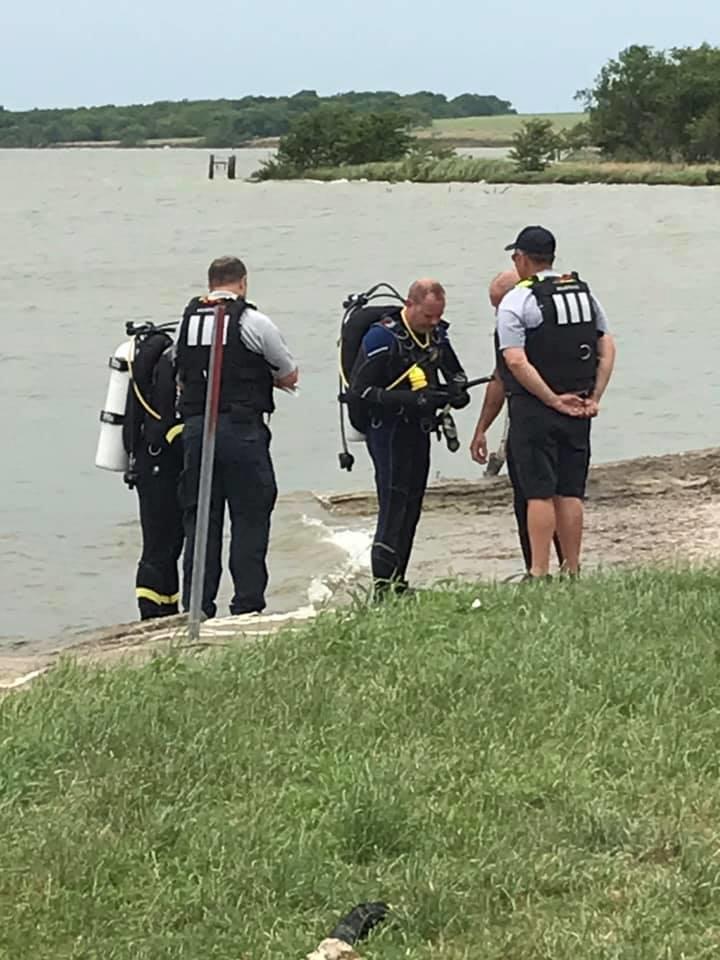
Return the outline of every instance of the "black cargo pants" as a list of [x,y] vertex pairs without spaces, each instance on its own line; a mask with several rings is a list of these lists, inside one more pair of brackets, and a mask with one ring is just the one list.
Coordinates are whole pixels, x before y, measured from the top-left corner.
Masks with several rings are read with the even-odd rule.
[[[229,412],[218,415],[202,608],[207,617],[214,617],[217,611],[216,598],[222,572],[222,543],[225,505],[227,504],[231,523],[229,566],[235,591],[230,604],[231,615],[260,611],[265,608],[265,591],[268,580],[266,561],[272,512],[277,496],[277,487],[269,449],[271,433],[259,414],[239,419]],[[184,558],[183,607],[189,610],[191,589],[203,425],[202,415],[186,419],[183,435],[185,455],[181,491],[186,542]]]

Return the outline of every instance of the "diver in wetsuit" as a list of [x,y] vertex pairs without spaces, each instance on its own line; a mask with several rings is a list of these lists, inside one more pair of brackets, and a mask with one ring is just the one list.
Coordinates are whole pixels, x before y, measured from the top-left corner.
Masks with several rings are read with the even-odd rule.
[[371,553],[371,562],[376,596],[382,596],[390,589],[401,594],[408,589],[406,574],[428,478],[430,459],[430,434],[438,427],[438,411],[448,408],[461,409],[470,402],[466,376],[450,343],[447,324],[443,319],[446,301],[444,288],[437,281],[425,279],[412,283],[404,305],[390,305],[364,335],[349,378],[346,400],[350,420],[354,428],[365,435],[367,447],[374,466],[378,505],[377,526]]

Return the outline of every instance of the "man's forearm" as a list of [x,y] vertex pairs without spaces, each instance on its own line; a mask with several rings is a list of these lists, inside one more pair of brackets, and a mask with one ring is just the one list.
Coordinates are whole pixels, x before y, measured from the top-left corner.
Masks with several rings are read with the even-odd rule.
[[486,388],[480,415],[480,416],[475,430],[486,433],[499,414],[503,406],[505,396],[504,386],[496,375]]
[[528,361],[524,351],[520,348],[511,348],[505,352],[505,359],[511,373],[522,387],[536,397],[547,406],[552,406],[557,396],[542,378],[536,368]]

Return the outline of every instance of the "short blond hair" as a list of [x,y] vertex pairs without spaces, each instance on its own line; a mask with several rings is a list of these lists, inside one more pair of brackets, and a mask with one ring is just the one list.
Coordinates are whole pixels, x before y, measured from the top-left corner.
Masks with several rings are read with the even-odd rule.
[[444,287],[436,280],[424,278],[415,281],[411,284],[407,296],[407,300],[412,303],[420,303],[428,296],[445,299],[446,295]]

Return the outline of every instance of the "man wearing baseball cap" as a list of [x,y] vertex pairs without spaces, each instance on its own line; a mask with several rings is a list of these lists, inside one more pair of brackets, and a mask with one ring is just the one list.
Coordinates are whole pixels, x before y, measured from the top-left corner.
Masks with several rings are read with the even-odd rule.
[[583,523],[583,503],[590,457],[590,427],[612,373],[616,351],[603,308],[577,273],[561,274],[553,269],[556,245],[554,234],[540,225],[526,226],[507,248],[521,282],[505,295],[498,308],[495,338],[498,370],[509,399],[510,428],[508,441],[518,484],[528,503],[527,518],[531,552],[530,579],[549,576],[550,548],[555,531],[560,539],[566,572],[576,574],[579,568]]

